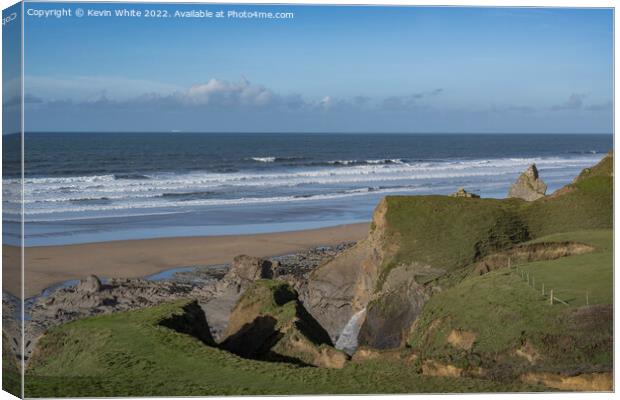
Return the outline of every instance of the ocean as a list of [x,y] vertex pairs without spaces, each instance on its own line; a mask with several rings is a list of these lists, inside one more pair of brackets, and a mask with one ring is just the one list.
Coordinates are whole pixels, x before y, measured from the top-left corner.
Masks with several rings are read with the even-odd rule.
[[[613,146],[613,135],[437,134],[360,134],[171,133],[26,133],[26,151],[24,193],[25,225],[25,246],[32,246],[160,237],[255,233],[314,228],[369,220],[379,199],[386,195],[450,194],[461,186],[484,197],[504,198],[510,185],[529,164],[535,163],[551,192],[570,182],[582,169],[598,162]],[[4,151],[3,178],[4,243],[17,243],[19,228],[19,156],[18,152]],[[18,137],[3,136],[4,149],[10,149],[18,145]]]

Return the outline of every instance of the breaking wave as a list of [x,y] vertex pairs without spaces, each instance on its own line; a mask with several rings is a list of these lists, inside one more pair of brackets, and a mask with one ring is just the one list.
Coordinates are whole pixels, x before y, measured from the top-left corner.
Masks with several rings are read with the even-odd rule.
[[[544,177],[564,176],[596,163],[601,155],[583,154],[564,157],[510,158],[468,160],[409,161],[404,159],[348,160],[335,161],[329,165],[284,167],[266,170],[248,170],[233,172],[162,172],[143,175],[138,173],[51,177],[31,177],[24,180],[24,208],[27,216],[52,216],[58,213],[94,213],[103,211],[164,209],[182,211],[189,207],[260,203],[308,201],[394,193],[436,193],[439,186],[451,187],[456,184],[487,185],[508,184],[531,163],[536,163]],[[5,214],[18,212],[21,198],[19,180],[5,178],[3,188]],[[278,162],[278,157],[261,157],[272,161],[258,162]]]

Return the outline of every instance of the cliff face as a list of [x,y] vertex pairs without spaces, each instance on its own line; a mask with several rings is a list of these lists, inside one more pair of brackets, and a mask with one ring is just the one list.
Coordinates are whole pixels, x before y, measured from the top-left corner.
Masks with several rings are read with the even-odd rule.
[[360,331],[360,344],[380,348],[392,348],[400,345],[406,332],[429,295],[424,283],[448,271],[468,264],[493,251],[505,248],[516,242],[527,239],[527,232],[514,214],[513,203],[506,203],[496,200],[469,198],[454,198],[442,196],[420,196],[410,197],[385,197],[376,208],[368,237],[349,250],[317,269],[312,273],[306,286],[301,290],[303,302],[309,311],[325,328],[335,342],[351,316],[362,309],[367,308],[366,318]]
[[611,153],[596,166],[583,172],[575,182],[553,195],[529,203],[516,199],[490,199],[438,196],[389,196],[383,199],[376,208],[368,237],[334,259],[313,271],[307,283],[300,289],[301,299],[308,310],[328,332],[335,343],[351,316],[363,309],[367,310],[359,337],[359,344],[377,348],[392,348],[401,345],[409,329],[434,289],[428,283],[442,276],[474,264],[489,255],[511,248],[517,244],[549,233],[610,227],[612,159]]
[[334,259],[313,271],[308,280],[307,284],[300,288],[301,299],[308,310],[328,332],[333,342],[336,342],[339,335],[353,314],[365,308],[370,300],[377,280],[379,269],[387,255],[392,252],[390,246],[386,245],[385,234],[385,215],[387,211],[387,202],[384,198],[376,208],[368,237]]

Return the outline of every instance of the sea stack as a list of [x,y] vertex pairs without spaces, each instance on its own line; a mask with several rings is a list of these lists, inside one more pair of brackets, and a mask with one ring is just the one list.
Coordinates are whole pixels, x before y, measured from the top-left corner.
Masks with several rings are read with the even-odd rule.
[[528,201],[533,201],[545,196],[547,188],[547,186],[539,177],[538,171],[535,164],[532,164],[522,173],[514,184],[510,188],[508,195],[509,198],[519,198]]

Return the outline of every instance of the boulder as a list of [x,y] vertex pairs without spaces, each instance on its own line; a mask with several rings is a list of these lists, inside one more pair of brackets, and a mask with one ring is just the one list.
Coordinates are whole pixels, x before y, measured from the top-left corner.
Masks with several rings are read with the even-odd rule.
[[452,197],[456,197],[473,198],[479,198],[480,196],[476,194],[468,192],[463,188],[465,187],[460,187],[457,191],[449,195]]
[[547,188],[547,186],[539,177],[538,171],[535,164],[532,164],[522,173],[514,184],[510,188],[508,194],[508,198],[517,198],[529,201],[533,201],[545,196]]
[[78,292],[95,293],[101,291],[102,284],[98,277],[94,275],[89,275],[85,280],[81,280],[77,287]]
[[272,262],[268,260],[246,255],[240,255],[235,257],[229,270],[225,277],[225,280],[243,282],[252,282],[258,279],[270,279],[274,277],[274,266]]
[[284,282],[273,280],[258,280],[247,289],[236,304],[231,314],[222,347],[242,357],[271,361],[281,361],[330,368],[342,368],[347,360],[346,354],[332,347],[329,335],[305,309],[298,299],[297,292]]

